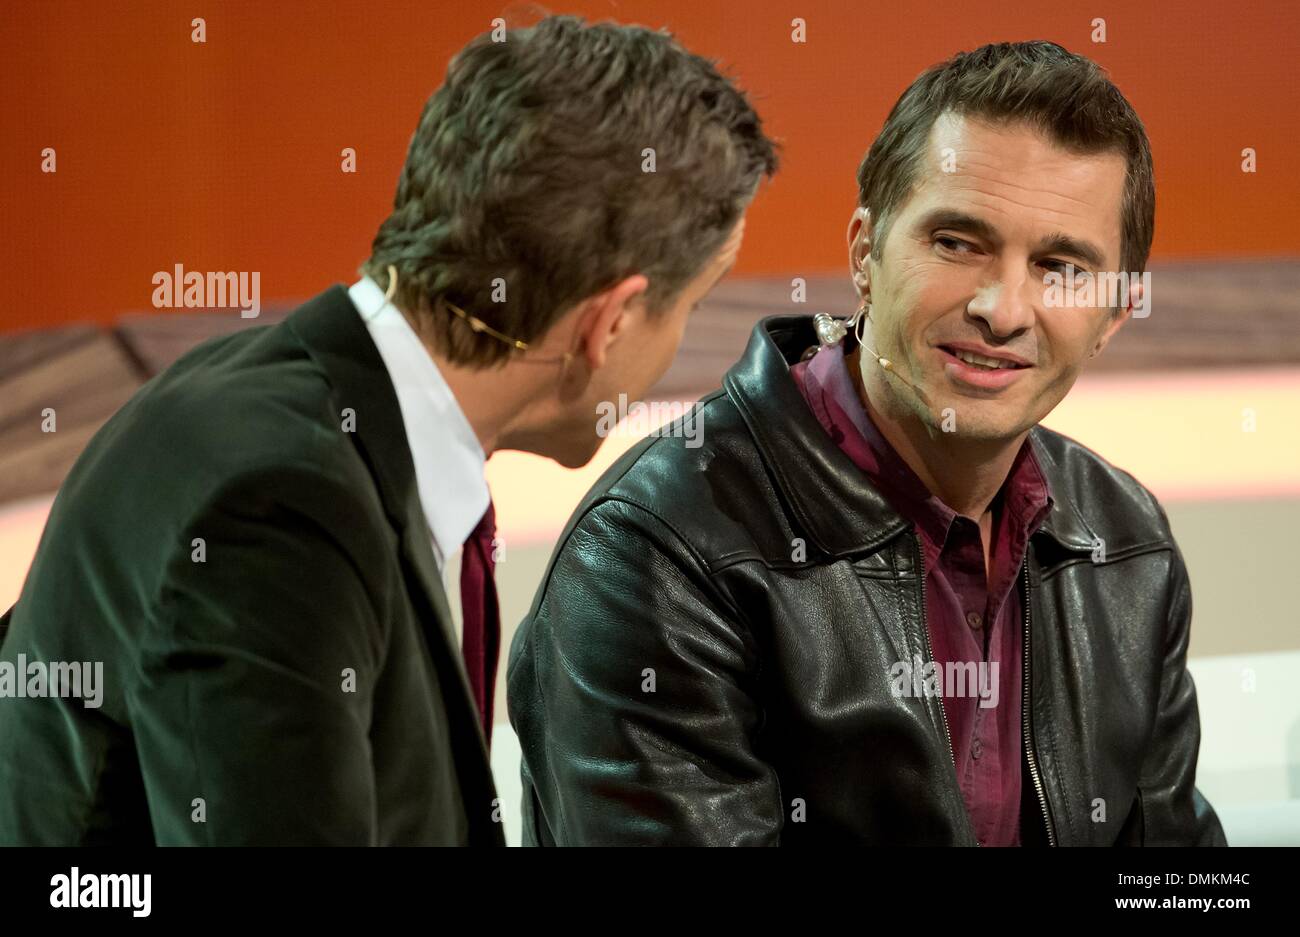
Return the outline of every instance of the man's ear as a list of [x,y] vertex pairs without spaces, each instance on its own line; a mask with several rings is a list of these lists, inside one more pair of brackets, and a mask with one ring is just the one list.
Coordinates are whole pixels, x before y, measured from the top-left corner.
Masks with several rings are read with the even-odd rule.
[[586,359],[589,369],[594,372],[605,365],[609,348],[623,336],[635,317],[645,313],[644,297],[648,286],[648,278],[637,273],[624,279],[610,288],[586,301],[584,311],[580,314],[577,326],[577,338],[581,353]]
[[1123,305],[1112,308],[1109,313],[1109,319],[1102,332],[1089,357],[1094,357],[1101,352],[1113,336],[1130,318],[1133,302],[1130,300]]
[[851,217],[847,233],[851,278],[861,300],[868,301],[870,296],[870,273],[869,266],[871,221],[869,208],[861,207],[856,208]]

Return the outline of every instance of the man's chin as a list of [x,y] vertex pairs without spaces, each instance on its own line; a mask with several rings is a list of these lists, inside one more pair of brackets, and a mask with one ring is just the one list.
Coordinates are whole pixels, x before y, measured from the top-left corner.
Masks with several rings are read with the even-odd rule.
[[1033,427],[1034,423],[1026,423],[1018,416],[1014,419],[976,419],[968,421],[966,426],[957,425],[956,434],[967,440],[986,443],[1009,442],[1022,435],[1028,429]]
[[967,441],[992,442],[1012,440],[1034,424],[1025,422],[1025,414],[1018,411],[1014,413],[1000,412],[1004,409],[993,402],[965,397],[957,397],[942,401],[928,421],[933,431],[939,434],[950,435]]
[[568,469],[581,469],[590,463],[598,451],[603,440],[599,438],[592,439],[576,440],[573,443],[557,447],[555,451],[546,453],[550,458],[561,466]]

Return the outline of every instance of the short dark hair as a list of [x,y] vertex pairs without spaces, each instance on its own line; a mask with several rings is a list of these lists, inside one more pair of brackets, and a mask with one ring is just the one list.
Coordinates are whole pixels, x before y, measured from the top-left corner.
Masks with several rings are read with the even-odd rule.
[[873,226],[872,255],[878,262],[890,221],[911,193],[936,119],[948,112],[997,124],[1027,123],[1045,133],[1056,144],[1077,153],[1119,152],[1125,157],[1127,170],[1121,210],[1121,265],[1125,272],[1144,272],[1154,234],[1155,197],[1152,159],[1148,137],[1135,111],[1099,65],[1050,41],[991,44],[956,56],[923,72],[899,98],[858,169],[859,205],[870,209]]
[[[420,332],[452,363],[486,366],[504,361],[511,346],[474,331],[445,307],[448,301],[512,338],[528,342],[542,335],[572,304],[638,272],[648,276],[647,307],[653,314],[667,308],[725,241],[764,176],[776,172],[776,149],[744,95],[707,60],[684,50],[667,32],[556,15],[494,41],[490,32],[474,39],[450,62],[444,84],[429,98],[411,142],[391,214],[380,227],[362,271],[386,288],[390,263],[398,270],[397,300],[415,316]],[[655,172],[643,171],[644,148],[654,149]],[[494,301],[494,290],[504,284],[506,302]]]

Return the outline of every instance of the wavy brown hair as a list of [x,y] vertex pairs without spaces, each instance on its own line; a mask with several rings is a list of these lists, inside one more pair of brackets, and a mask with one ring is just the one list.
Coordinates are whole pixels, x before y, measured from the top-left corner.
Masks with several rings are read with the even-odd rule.
[[[646,304],[652,314],[666,309],[724,242],[763,178],[776,170],[776,151],[744,94],[710,62],[681,48],[669,34],[644,28],[558,16],[507,33],[503,42],[486,33],[470,42],[450,63],[445,81],[428,100],[411,142],[391,214],[380,227],[362,271],[386,288],[389,263],[398,269],[397,300],[435,349],[454,363],[489,367],[511,354],[509,345],[473,331],[445,306],[448,301],[512,338],[532,342],[575,303],[639,272],[649,277]],[[655,172],[643,171],[644,149],[654,149]]]
[[996,124],[1029,123],[1065,149],[1085,155],[1113,151],[1125,156],[1127,169],[1121,212],[1121,264],[1126,273],[1144,272],[1154,234],[1155,196],[1151,150],[1146,132],[1134,109],[1096,63],[1047,40],[991,44],[956,56],[923,72],[900,96],[858,169],[859,205],[870,209],[873,226],[872,257],[879,262],[890,221],[906,200],[916,182],[935,120],[948,112]]

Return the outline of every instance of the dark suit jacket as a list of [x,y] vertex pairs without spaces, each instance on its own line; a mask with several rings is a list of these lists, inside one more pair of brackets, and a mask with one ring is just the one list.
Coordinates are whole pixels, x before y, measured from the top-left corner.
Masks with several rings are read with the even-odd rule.
[[259,327],[205,343],[141,389],[95,436],[62,486],[0,649],[0,661],[102,661],[105,696],[97,709],[76,699],[0,698],[0,843],[339,844],[502,844],[487,755],[421,507],[398,403],[383,362],[343,287],[333,286],[274,327]]

